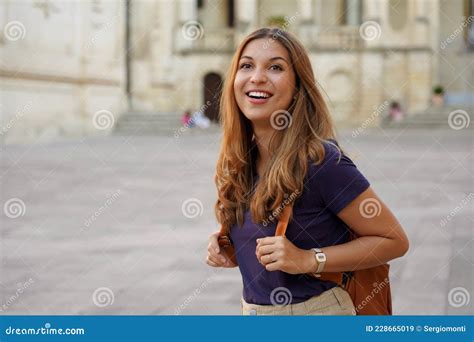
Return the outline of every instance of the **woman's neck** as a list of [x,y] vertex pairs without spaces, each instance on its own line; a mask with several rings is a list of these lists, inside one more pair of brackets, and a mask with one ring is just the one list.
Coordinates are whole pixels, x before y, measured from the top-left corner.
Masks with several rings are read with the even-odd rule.
[[256,163],[256,167],[258,175],[261,176],[266,166],[270,159],[269,146],[271,137],[276,132],[272,127],[268,128],[260,128],[254,126],[254,132],[255,140],[258,150],[258,155]]

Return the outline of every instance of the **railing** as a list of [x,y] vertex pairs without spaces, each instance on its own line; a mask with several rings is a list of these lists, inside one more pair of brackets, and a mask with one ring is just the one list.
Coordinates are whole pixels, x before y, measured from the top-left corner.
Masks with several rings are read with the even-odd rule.
[[312,25],[302,25],[299,30],[299,35],[301,40],[308,49],[333,49],[348,50],[362,48],[364,47],[364,41],[360,35],[359,30],[359,26],[343,26],[323,27]]
[[[176,52],[180,53],[219,52],[233,52],[236,47],[236,41],[237,31],[233,28],[205,28],[196,26],[187,30],[181,26],[175,28],[174,48]],[[335,49],[348,50],[362,48],[365,46],[359,32],[359,26],[342,26],[322,27],[314,25],[303,25],[299,27],[299,37],[307,48],[314,50]]]
[[208,52],[212,53],[225,52],[232,52],[235,48],[235,38],[236,30],[232,28],[213,28],[211,29],[199,27],[195,27],[194,30],[190,30],[186,31],[181,25],[175,29],[175,36],[174,45],[176,52],[183,53],[189,53]]

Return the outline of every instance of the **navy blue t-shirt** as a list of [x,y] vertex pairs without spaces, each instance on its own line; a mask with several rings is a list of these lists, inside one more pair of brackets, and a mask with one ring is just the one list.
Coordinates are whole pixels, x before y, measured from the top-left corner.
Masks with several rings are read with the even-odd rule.
[[[358,196],[369,187],[369,183],[347,156],[343,155],[338,163],[340,154],[337,148],[326,142],[324,161],[318,165],[309,162],[307,174],[304,181],[304,188],[302,193],[294,203],[293,218],[288,225],[286,236],[295,246],[303,249],[320,248],[347,242],[349,237],[347,226],[336,215]],[[275,235],[276,221],[265,226],[253,223],[251,219],[250,211],[246,211],[243,226],[235,225],[231,227],[230,236],[236,251],[236,255],[243,281],[243,298],[248,303],[263,305],[272,305],[272,291],[283,286],[291,292],[291,304],[300,303],[335,286],[335,283],[324,281],[302,274],[293,275],[280,271],[267,271],[258,261],[255,253],[256,249],[256,239]]]

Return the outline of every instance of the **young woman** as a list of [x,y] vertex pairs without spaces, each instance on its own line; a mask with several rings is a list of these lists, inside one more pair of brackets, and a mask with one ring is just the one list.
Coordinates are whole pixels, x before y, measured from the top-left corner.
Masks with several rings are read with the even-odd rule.
[[[219,231],[209,237],[207,263],[214,267],[240,267],[243,281],[242,314],[297,315],[301,314],[354,315],[354,306],[347,292],[332,282],[324,281],[309,275],[318,272],[337,272],[370,268],[404,255],[408,249],[408,240],[399,222],[372,189],[366,179],[338,146],[326,104],[317,86],[307,52],[294,36],[277,28],[262,28],[252,33],[243,40],[233,58],[224,86],[221,101],[222,143],[215,176],[218,198],[215,209],[218,222],[229,229],[229,235],[236,252],[235,264],[218,245]],[[293,211],[285,236],[274,236],[282,205],[293,199]],[[357,235],[357,239],[349,241],[348,227]]]

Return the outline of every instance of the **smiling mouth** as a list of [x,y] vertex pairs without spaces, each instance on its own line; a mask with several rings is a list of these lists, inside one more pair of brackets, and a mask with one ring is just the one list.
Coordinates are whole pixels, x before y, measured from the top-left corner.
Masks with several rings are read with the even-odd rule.
[[246,93],[247,96],[253,99],[268,99],[274,95],[269,93],[263,92],[254,91],[250,91]]

